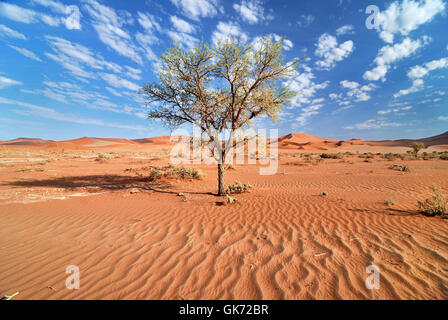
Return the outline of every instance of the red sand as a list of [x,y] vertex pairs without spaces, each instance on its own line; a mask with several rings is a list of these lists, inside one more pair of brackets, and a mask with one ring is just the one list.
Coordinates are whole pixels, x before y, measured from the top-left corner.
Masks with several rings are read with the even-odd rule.
[[[354,154],[341,160],[326,160],[321,163],[306,163],[298,155],[309,150],[389,152],[410,150],[403,144],[393,145],[352,140],[338,145],[336,141],[297,133],[280,138],[280,165],[277,175],[259,176],[259,165],[237,165],[226,173],[227,184],[237,180],[255,185],[250,193],[236,195],[237,203],[218,207],[217,202],[226,200],[209,194],[216,191],[216,167],[199,166],[208,176],[202,181],[183,181],[167,180],[149,183],[145,179],[148,165],[168,164],[170,146],[165,138],[151,140],[157,143],[110,139],[83,138],[66,142],[48,142],[31,145],[0,145],[0,296],[20,292],[14,299],[395,299],[448,299],[448,220],[423,216],[417,211],[416,200],[430,196],[430,187],[434,182],[446,192],[448,188],[448,160],[387,161],[377,156],[370,163]],[[81,287],[78,291],[65,289],[66,267],[76,264],[81,270]],[[365,289],[366,267],[371,264],[378,266],[381,272],[379,291]],[[407,164],[411,172],[398,172],[387,168],[392,163]],[[109,153],[117,157],[104,162],[95,161],[98,153]],[[447,141],[443,140],[442,146],[432,146],[429,150],[446,150]],[[385,199],[394,199],[395,205],[384,205]]]

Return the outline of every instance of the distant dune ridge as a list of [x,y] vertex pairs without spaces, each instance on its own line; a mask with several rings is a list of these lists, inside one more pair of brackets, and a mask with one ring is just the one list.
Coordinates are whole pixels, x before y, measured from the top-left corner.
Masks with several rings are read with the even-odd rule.
[[[448,131],[439,135],[418,139],[405,139],[393,140],[371,141],[354,138],[349,140],[342,140],[328,139],[316,136],[312,136],[305,133],[292,133],[282,136],[277,139],[270,141],[270,144],[278,144],[279,149],[291,149],[317,151],[335,149],[353,146],[392,147],[408,147],[411,143],[416,141],[424,143],[426,147],[435,146],[448,146]],[[170,141],[170,136],[159,136],[157,137],[135,139],[105,138],[84,137],[76,139],[60,141],[49,140],[45,140],[37,138],[25,138],[23,137],[7,141],[0,141],[0,146],[37,146],[40,148],[61,148],[74,149],[122,146],[155,145],[169,145],[175,143]]]

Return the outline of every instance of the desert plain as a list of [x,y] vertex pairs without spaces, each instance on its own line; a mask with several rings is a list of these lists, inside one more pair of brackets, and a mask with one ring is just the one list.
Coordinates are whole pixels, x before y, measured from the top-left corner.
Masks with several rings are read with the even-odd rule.
[[[14,299],[346,299],[448,299],[448,219],[424,216],[418,209],[417,202],[431,196],[431,186],[435,184],[448,194],[448,161],[429,156],[415,160],[392,155],[407,155],[409,140],[375,142],[359,140],[338,141],[301,134],[291,134],[278,139],[278,171],[273,175],[259,175],[260,164],[235,165],[226,172],[227,185],[239,181],[253,185],[249,192],[235,195],[236,201],[228,204],[225,197],[217,197],[216,165],[194,165],[205,174],[203,180],[163,178],[150,181],[148,177],[154,168],[169,166],[171,145],[168,137],[135,140],[87,138],[58,142],[24,138],[0,143],[0,297],[18,292]],[[427,155],[448,151],[448,133],[424,140]],[[66,268],[71,265],[79,266],[81,288],[73,290],[66,289]],[[366,287],[366,267],[376,265],[380,272],[380,288],[371,290]],[[394,165],[409,168],[405,171],[391,169]],[[337,154],[334,158],[322,157],[322,153]]]

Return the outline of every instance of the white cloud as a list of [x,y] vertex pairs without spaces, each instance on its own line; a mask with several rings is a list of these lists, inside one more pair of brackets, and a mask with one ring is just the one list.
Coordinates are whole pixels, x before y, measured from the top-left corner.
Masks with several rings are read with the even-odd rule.
[[201,18],[211,18],[216,16],[219,11],[223,12],[223,8],[221,7],[218,8],[218,0],[171,0],[172,3],[186,16],[192,19],[197,21]]
[[295,120],[297,125],[304,126],[308,122],[309,118],[319,113],[318,111],[322,106],[323,98],[313,98],[318,91],[327,88],[329,84],[329,80],[322,83],[315,83],[313,80],[315,76],[310,68],[304,65],[304,72],[300,72],[296,71],[292,77],[283,83],[286,87],[300,93],[292,99],[291,106],[287,109],[302,107],[301,112]]
[[438,14],[444,12],[445,8],[445,3],[441,0],[425,0],[421,1],[405,0],[400,3],[398,1],[392,2],[387,9],[380,12],[376,20],[379,25],[378,30],[380,33],[380,37],[386,42],[393,43],[394,39],[394,35],[399,34],[406,37],[411,31],[416,30],[419,26],[429,22]]
[[307,27],[316,20],[314,16],[310,14],[307,15],[303,14],[302,14],[298,17],[300,18],[297,22],[297,24],[301,27]]
[[370,119],[363,122],[348,126],[344,127],[344,129],[348,129],[351,130],[355,129],[359,130],[372,129],[380,129],[384,127],[398,127],[402,125],[401,123],[394,122],[390,122],[383,120],[374,119]]
[[151,47],[151,46],[159,41],[156,37],[150,34],[145,34],[138,32],[135,37],[137,41],[140,45],[147,59],[151,61],[156,61],[157,57],[154,53]]
[[147,130],[148,129],[142,126],[126,125],[100,120],[82,117],[72,114],[64,114],[52,109],[35,105],[28,103],[4,98],[0,96],[0,104],[15,105],[28,109],[29,110],[23,111],[19,111],[19,113],[30,116],[37,116],[53,120],[81,124],[93,125],[97,126],[112,127],[122,129],[141,131]]
[[446,57],[438,60],[434,60],[424,64],[425,65],[419,66],[415,66],[412,68],[410,70],[407,74],[408,77],[412,79],[422,78],[422,77],[426,76],[429,72],[437,69],[446,68],[448,67],[448,57]]
[[400,43],[398,43],[392,46],[386,45],[380,49],[377,56],[374,61],[378,65],[371,70],[366,71],[363,76],[364,80],[375,81],[381,80],[384,81],[387,79],[385,77],[389,69],[390,64],[394,63],[408,57],[417,52],[418,49],[426,45],[430,42],[430,38],[424,35],[421,39],[415,40],[411,40],[410,38],[406,38]]
[[383,110],[379,110],[377,113],[381,115],[383,115],[393,113],[397,113],[403,111],[407,111],[412,109],[412,106],[407,106],[405,107],[394,108]]
[[122,94],[121,94],[114,89],[109,87],[106,87],[106,90],[110,92],[112,94],[118,97],[122,97]]
[[408,95],[408,94],[417,92],[423,90],[424,86],[424,81],[421,79],[418,79],[414,80],[412,85],[410,88],[402,90],[401,89],[398,93],[394,94],[394,97],[397,98],[404,95]]
[[359,87],[359,83],[345,80],[344,80],[340,82],[341,86],[343,86],[345,88],[354,89]]
[[344,25],[336,30],[336,35],[339,36],[340,36],[348,34],[354,34],[354,26],[352,25]]
[[304,65],[305,72],[300,72],[296,71],[292,77],[283,83],[285,86],[299,93],[299,94],[292,99],[291,104],[292,107],[299,107],[305,104],[310,104],[314,95],[315,95],[316,91],[324,89],[328,87],[330,81],[324,81],[326,82],[316,84],[313,80],[315,77],[310,68],[305,66]]
[[248,40],[248,37],[246,33],[242,31],[240,27],[237,23],[229,22],[227,23],[223,22],[219,22],[217,26],[217,29],[213,32],[212,37],[212,41],[215,45],[219,40],[223,41],[226,39],[230,38],[234,38],[244,42]]
[[47,97],[53,100],[63,103],[67,104],[68,102],[66,99],[65,95],[56,92],[47,88],[41,92]]
[[36,4],[51,8],[54,11],[58,13],[65,14],[66,12],[66,5],[65,5],[58,1],[54,0],[31,0],[32,5],[33,4]]
[[86,3],[84,7],[90,15],[93,20],[93,26],[102,42],[114,50],[121,55],[129,58],[142,66],[143,61],[139,53],[139,48],[136,47],[132,40],[131,36],[124,30],[123,26],[132,22],[127,14],[120,15],[112,8],[101,4],[94,0],[82,0]]
[[88,48],[82,45],[57,37],[49,36],[45,36],[45,37],[54,53],[45,53],[46,56],[62,65],[63,67],[67,69],[76,76],[84,78],[97,78],[92,72],[85,70],[85,67],[101,70],[107,69],[116,72],[122,72],[122,67],[114,63],[105,61],[100,55],[96,54]]
[[128,89],[134,91],[136,91],[140,89],[140,87],[134,83],[133,83],[114,74],[104,73],[100,73],[101,78],[105,81],[110,85],[116,88],[123,88]]
[[31,0],[30,4],[36,5],[36,4],[48,7],[54,12],[60,15],[58,16],[51,16],[47,14],[28,9],[12,4],[0,2],[0,15],[12,20],[15,21],[28,24],[41,21],[51,26],[56,27],[63,23],[67,29],[81,29],[80,20],[80,12],[77,6],[72,6],[74,5],[67,6],[56,0]]
[[180,32],[172,31],[168,31],[167,33],[170,38],[175,42],[177,42],[189,48],[194,46],[194,45],[200,40],[188,34]]
[[127,71],[125,73],[126,76],[135,80],[139,80],[143,77],[141,77],[142,70],[130,67],[131,66],[125,66],[125,68]]
[[189,33],[195,33],[196,29],[194,26],[186,21],[175,16],[171,16],[170,19],[174,27],[178,32]]
[[0,2],[0,15],[14,21],[29,24],[38,22],[38,16],[36,12],[32,10],[24,8],[21,7],[13,4],[11,4],[4,2]]
[[24,48],[20,48],[12,45],[7,45],[11,48],[15,50],[24,56],[36,61],[41,62],[43,61],[36,55],[36,54],[31,51]]
[[339,99],[343,98],[342,97],[342,93],[337,94],[335,93],[330,93],[329,95],[330,99],[334,100]]
[[339,44],[334,36],[325,33],[320,36],[316,45],[315,55],[323,59],[316,62],[317,66],[322,69],[329,70],[335,67],[336,63],[343,60],[349,56],[353,52],[354,48],[353,41],[349,40],[343,43]]
[[448,116],[440,116],[436,119],[443,121],[448,121]]
[[22,82],[7,78],[6,77],[0,76],[0,89],[2,89],[11,86],[17,85],[21,85],[23,84]]
[[366,80],[373,81],[377,81],[381,78],[384,82],[385,80],[385,75],[387,74],[389,67],[390,66],[384,65],[380,65],[378,66],[377,66],[371,70],[366,71],[363,76],[364,79]]
[[7,27],[7,26],[0,24],[0,36],[4,36],[23,40],[27,40],[26,36],[21,33]]
[[[291,50],[294,46],[294,44],[289,40],[285,38],[283,40],[283,50],[287,51]],[[266,36],[264,36],[270,39],[272,41],[278,42],[279,41],[283,38],[282,37],[276,34],[270,34]],[[253,48],[259,48],[260,42],[262,38],[263,37],[257,37],[252,41],[252,45],[255,47]]]
[[346,93],[346,98],[344,99],[342,98],[342,94],[337,95],[333,94],[329,97],[333,99],[333,100],[337,100],[338,104],[342,106],[352,104],[350,103],[357,102],[366,101],[370,100],[371,96],[370,97],[369,92],[377,88],[374,84],[370,84],[362,86],[358,83],[353,81],[342,80],[344,81],[340,81],[340,84],[343,88],[348,89]]
[[262,21],[267,20],[271,20],[273,19],[272,15],[265,14],[263,6],[263,2],[260,0],[241,0],[240,4],[234,3],[233,7],[236,12],[240,14],[244,21],[250,24],[255,24]]
[[161,31],[161,29],[160,25],[156,20],[156,18],[152,15],[148,13],[138,12],[137,15],[137,19],[140,25],[148,32],[153,32],[154,30]]

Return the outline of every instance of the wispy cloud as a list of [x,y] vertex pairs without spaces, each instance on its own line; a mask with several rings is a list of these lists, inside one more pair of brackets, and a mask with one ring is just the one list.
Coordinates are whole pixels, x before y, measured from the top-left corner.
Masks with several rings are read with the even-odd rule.
[[300,27],[307,27],[311,25],[315,20],[315,16],[314,16],[310,14],[302,14],[299,16],[299,20],[296,22]]
[[380,129],[386,127],[397,127],[402,126],[402,124],[397,122],[392,122],[384,120],[372,119],[370,119],[363,122],[352,125],[350,125],[343,128],[351,130],[355,129],[359,130],[376,129]]
[[66,28],[72,30],[74,29],[79,30],[81,29],[80,18],[80,13],[77,6],[69,5],[65,5],[58,1],[54,0],[31,0],[29,4],[36,5],[41,5],[51,9],[51,10],[60,15],[50,15],[16,5],[4,2],[0,2],[0,15],[14,21],[29,24],[43,22],[50,26],[56,27],[62,24],[66,26]]
[[22,85],[23,83],[19,81],[8,78],[1,76],[0,77],[0,89],[4,89],[4,88],[16,85]]
[[188,33],[195,33],[197,28],[190,23],[176,16],[171,16],[170,19],[171,23],[172,23],[174,28],[179,32]]
[[25,40],[27,40],[26,36],[21,33],[14,30],[4,25],[0,24],[0,36],[18,39]]
[[192,19],[197,21],[201,18],[211,18],[216,16],[219,12],[223,13],[224,11],[223,7],[219,5],[219,0],[171,0],[172,3],[186,16]]
[[126,13],[120,15],[112,8],[102,4],[94,0],[83,0],[85,9],[89,14],[92,19],[93,26],[102,42],[111,48],[120,55],[124,56],[129,58],[138,64],[142,65],[143,61],[138,49],[132,40],[131,36],[123,27],[131,21]]
[[86,67],[98,70],[102,70],[106,69],[118,73],[123,71],[123,68],[119,65],[115,63],[106,61],[101,55],[97,54],[85,46],[57,37],[51,36],[45,36],[45,37],[54,53],[45,53],[46,56],[60,64],[74,75],[78,77],[96,79],[96,74],[86,69]]
[[33,60],[40,62],[42,62],[42,61],[36,54],[29,50],[24,48],[20,48],[12,45],[7,45],[11,48],[15,50],[24,56]]
[[0,97],[0,104],[13,105],[19,106],[28,109],[26,110],[22,110],[21,114],[41,117],[53,120],[88,125],[108,127],[112,127],[122,129],[132,130],[139,131],[144,131],[148,129],[142,126],[126,125],[100,120],[83,117],[73,114],[67,114],[61,113],[53,109],[39,106],[32,104]]
[[265,12],[265,10],[263,6],[263,2],[260,0],[241,0],[241,2],[233,4],[234,9],[242,18],[246,22],[250,24],[256,24],[263,21],[269,21],[273,19],[273,15]]
[[221,40],[221,41],[229,38],[234,38],[242,41],[246,41],[248,40],[248,36],[241,28],[237,23],[231,22],[219,22],[215,31],[213,32],[212,37],[212,42],[216,44],[217,43]]
[[354,26],[352,25],[344,25],[336,30],[336,35],[339,36],[340,36],[348,34],[354,34]]

